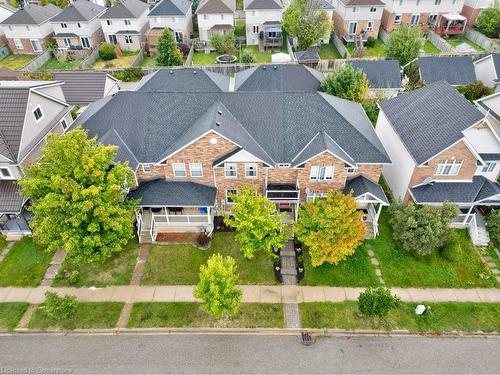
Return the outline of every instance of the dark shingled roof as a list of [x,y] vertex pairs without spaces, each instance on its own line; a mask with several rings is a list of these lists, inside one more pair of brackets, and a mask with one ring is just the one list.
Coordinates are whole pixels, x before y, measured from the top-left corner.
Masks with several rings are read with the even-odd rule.
[[140,184],[137,189],[129,192],[129,198],[141,198],[140,206],[198,206],[213,207],[215,203],[217,188],[187,181],[167,181],[163,178],[158,178]]
[[40,6],[35,4],[29,4],[23,8],[18,10],[13,14],[3,21],[1,24],[9,25],[39,25],[48,21],[54,17],[62,11],[61,9],[57,7],[52,4],[48,4],[44,6]]
[[24,200],[21,195],[20,188],[16,181],[4,180],[0,180],[0,214],[8,214],[6,213],[15,214],[21,212]]
[[492,56],[493,61],[497,77],[497,80],[500,76],[500,53],[493,53]]
[[295,54],[297,61],[301,62],[301,61],[305,62],[312,61],[319,61],[320,59],[319,53],[318,53],[316,48],[309,48],[309,49],[301,51],[297,51]]
[[333,10],[336,8],[333,5],[333,4],[326,0],[320,0],[319,9],[326,10]]
[[471,56],[449,56],[445,57],[418,57],[418,64],[422,81],[428,84],[443,80],[447,81],[450,85],[461,85],[475,82],[477,80]]
[[430,85],[398,96],[384,101],[379,104],[384,113],[414,159],[419,165],[427,161],[453,144],[463,138],[463,131],[478,122],[484,117],[479,110],[462,95],[445,81],[441,81]]
[[341,0],[345,5],[352,6],[358,6],[356,5],[362,6],[367,5],[365,6],[371,5],[378,6],[382,6],[386,4],[383,1],[379,0]]
[[247,10],[262,10],[277,9],[281,9],[283,8],[279,0],[247,0],[249,1],[245,1],[245,5],[244,9]]
[[300,64],[279,64],[275,65],[265,65],[253,67],[239,72],[235,74],[235,91],[319,91],[321,81],[323,78],[323,74],[315,70]]
[[18,157],[27,103],[29,96],[29,87],[11,88],[0,88],[0,155],[3,155],[16,163]]
[[236,0],[202,0],[198,6],[197,11],[196,9],[196,14],[231,13],[235,12],[236,6]]
[[[72,104],[88,104],[104,97],[105,86],[108,75],[106,72],[79,72],[56,72],[54,75],[54,79],[58,81],[63,81],[62,89],[67,103]],[[109,75],[109,78],[116,81],[117,80]]]
[[138,86],[137,91],[146,92],[184,92],[188,93],[205,92],[215,92],[228,91],[229,87],[229,78],[227,75],[215,73],[207,70],[192,68],[184,68],[180,69],[160,69],[153,73],[143,78]]
[[[434,182],[429,184],[417,186],[410,189],[412,195],[417,203],[440,203],[446,201],[454,203],[475,203],[492,197],[496,195],[500,195],[500,185],[482,176],[474,176],[472,182]],[[497,198],[498,203],[500,205],[500,198]]]
[[479,153],[479,156],[485,161],[499,161],[500,159],[500,153]]
[[358,197],[366,193],[369,193],[383,202],[388,205],[389,203],[388,199],[385,194],[381,186],[369,179],[361,175],[347,181],[343,190],[346,194],[352,193],[353,197]]
[[87,0],[76,0],[71,3],[60,13],[50,21],[53,22],[77,22],[81,21],[83,22],[92,20],[94,18],[104,11],[106,8],[93,3]]
[[119,0],[116,4],[109,8],[107,10],[100,18],[105,19],[137,18],[139,17],[148,10],[149,6],[145,3],[139,0]]
[[380,89],[395,88],[401,88],[402,86],[400,69],[399,60],[355,60],[347,62],[350,64],[356,69],[360,69],[364,71],[372,88]]
[[192,1],[186,0],[162,0],[155,5],[150,11],[148,16],[173,16],[180,15],[178,16],[186,15],[188,11],[192,5]]

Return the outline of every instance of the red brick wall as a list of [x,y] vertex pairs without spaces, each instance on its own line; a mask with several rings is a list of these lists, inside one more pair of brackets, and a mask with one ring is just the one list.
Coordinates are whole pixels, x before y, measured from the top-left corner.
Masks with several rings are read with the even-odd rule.
[[[34,53],[29,37],[28,39],[24,38],[20,38],[20,40],[23,45],[24,49],[17,49],[15,45],[14,40],[11,38],[7,38],[8,44],[10,49],[13,54],[34,54],[35,52]],[[42,49],[42,51],[46,51],[47,49],[47,43],[49,39],[50,39],[52,35],[50,35],[52,34],[48,35],[40,41]]]

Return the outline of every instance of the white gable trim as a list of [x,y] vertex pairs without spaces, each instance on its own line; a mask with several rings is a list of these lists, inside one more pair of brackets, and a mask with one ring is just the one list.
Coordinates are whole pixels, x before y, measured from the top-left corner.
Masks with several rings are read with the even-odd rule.
[[240,149],[239,151],[218,163],[218,164],[214,165],[213,168],[218,167],[223,164],[227,162],[261,162],[267,165],[264,161],[249,152],[244,149]]

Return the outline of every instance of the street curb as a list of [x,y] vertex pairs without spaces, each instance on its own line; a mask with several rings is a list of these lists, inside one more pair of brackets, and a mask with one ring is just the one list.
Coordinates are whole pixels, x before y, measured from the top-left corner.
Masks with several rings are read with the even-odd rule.
[[414,332],[407,330],[395,330],[391,331],[377,330],[354,330],[332,329],[308,329],[286,328],[263,328],[259,329],[247,328],[114,328],[112,329],[82,329],[68,330],[56,329],[42,330],[20,329],[9,330],[1,329],[0,336],[17,336],[40,335],[69,336],[96,335],[207,335],[243,335],[294,336],[298,336],[303,332],[307,332],[319,337],[352,336],[374,336],[397,337],[399,336],[453,337],[500,338],[500,332],[460,332],[456,331],[439,333],[433,332]]

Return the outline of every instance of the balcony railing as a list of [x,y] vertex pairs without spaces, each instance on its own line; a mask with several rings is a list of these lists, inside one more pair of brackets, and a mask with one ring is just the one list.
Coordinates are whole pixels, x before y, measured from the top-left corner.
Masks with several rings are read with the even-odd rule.
[[300,195],[300,191],[297,186],[293,185],[285,184],[268,184],[266,191],[266,197],[273,201],[277,201],[298,202]]
[[447,27],[445,26],[439,26],[439,25],[434,27],[434,32],[435,32],[440,35],[452,35],[459,34],[463,33],[465,28],[464,25],[459,25]]

